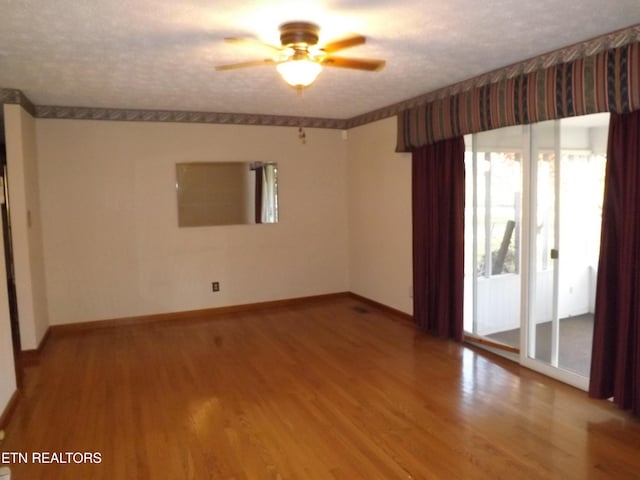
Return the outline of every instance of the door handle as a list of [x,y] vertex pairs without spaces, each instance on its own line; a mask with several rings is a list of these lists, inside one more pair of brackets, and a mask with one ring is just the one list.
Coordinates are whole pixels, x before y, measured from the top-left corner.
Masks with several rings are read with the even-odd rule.
[[550,258],[555,260],[559,258],[559,250],[557,249],[551,249],[550,252]]

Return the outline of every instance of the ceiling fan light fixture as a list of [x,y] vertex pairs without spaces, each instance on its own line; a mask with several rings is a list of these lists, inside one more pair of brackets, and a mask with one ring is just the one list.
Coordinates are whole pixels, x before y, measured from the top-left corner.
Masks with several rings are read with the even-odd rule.
[[307,59],[292,59],[277,65],[277,70],[286,82],[290,85],[297,88],[303,88],[312,84],[322,70],[322,66],[317,62]]
[[225,38],[226,42],[259,44],[274,50],[274,54],[269,58],[225,65],[216,66],[216,70],[224,71],[247,67],[266,65],[276,65],[277,70],[286,82],[297,90],[301,90],[313,83],[324,67],[336,67],[373,72],[381,70],[385,66],[385,61],[376,59],[333,56],[336,52],[364,44],[367,40],[364,36],[357,34],[350,34],[342,38],[319,45],[319,27],[312,23],[299,21],[285,23],[280,26],[280,46],[266,44],[254,38],[243,38],[229,37]]

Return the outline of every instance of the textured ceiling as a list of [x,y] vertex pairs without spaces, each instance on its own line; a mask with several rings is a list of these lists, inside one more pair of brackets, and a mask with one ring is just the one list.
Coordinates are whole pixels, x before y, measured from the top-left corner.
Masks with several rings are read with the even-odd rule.
[[[34,104],[45,105],[224,112],[305,116],[346,119],[405,100],[472,77],[547,52],[629,26],[640,23],[640,0],[483,0],[409,0],[394,2],[378,0],[289,1],[191,0],[0,0],[0,87],[21,89]],[[281,80],[272,65],[218,73],[213,66],[269,57],[269,51],[258,46],[225,44],[225,36],[253,36],[278,45],[278,25],[291,20],[310,20],[321,25],[321,42],[354,32],[366,35],[368,43],[339,53],[346,56],[382,58],[388,61],[382,72],[372,73],[326,67],[316,82],[301,97]]]

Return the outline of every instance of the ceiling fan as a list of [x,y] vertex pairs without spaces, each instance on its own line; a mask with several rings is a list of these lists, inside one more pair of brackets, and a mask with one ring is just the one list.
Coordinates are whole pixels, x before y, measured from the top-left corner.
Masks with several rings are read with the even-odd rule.
[[310,85],[316,78],[324,66],[346,68],[369,71],[380,71],[385,65],[385,61],[376,59],[343,57],[332,55],[336,52],[366,43],[366,39],[363,35],[354,34],[326,43],[322,46],[318,46],[319,36],[319,27],[313,23],[297,21],[285,23],[279,26],[281,46],[276,46],[265,43],[253,38],[225,38],[226,42],[235,43],[257,44],[271,48],[275,52],[272,57],[259,60],[217,66],[215,70],[222,71],[264,65],[274,65],[287,83],[296,88],[301,89]]

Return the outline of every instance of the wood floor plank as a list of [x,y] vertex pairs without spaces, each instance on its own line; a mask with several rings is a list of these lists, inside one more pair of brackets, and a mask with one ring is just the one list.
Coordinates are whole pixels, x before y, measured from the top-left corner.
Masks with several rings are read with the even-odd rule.
[[200,321],[132,325],[54,335],[43,350],[40,364],[27,367],[24,392],[6,429],[7,438],[0,448],[4,452],[100,452],[101,464],[11,464],[13,478],[41,478],[63,480],[124,478],[128,479],[303,480],[414,479],[631,479],[640,477],[640,421],[606,402],[591,400],[583,392],[544,377],[491,354],[422,334],[405,322],[395,320],[389,313],[347,297],[251,312],[238,312]]

